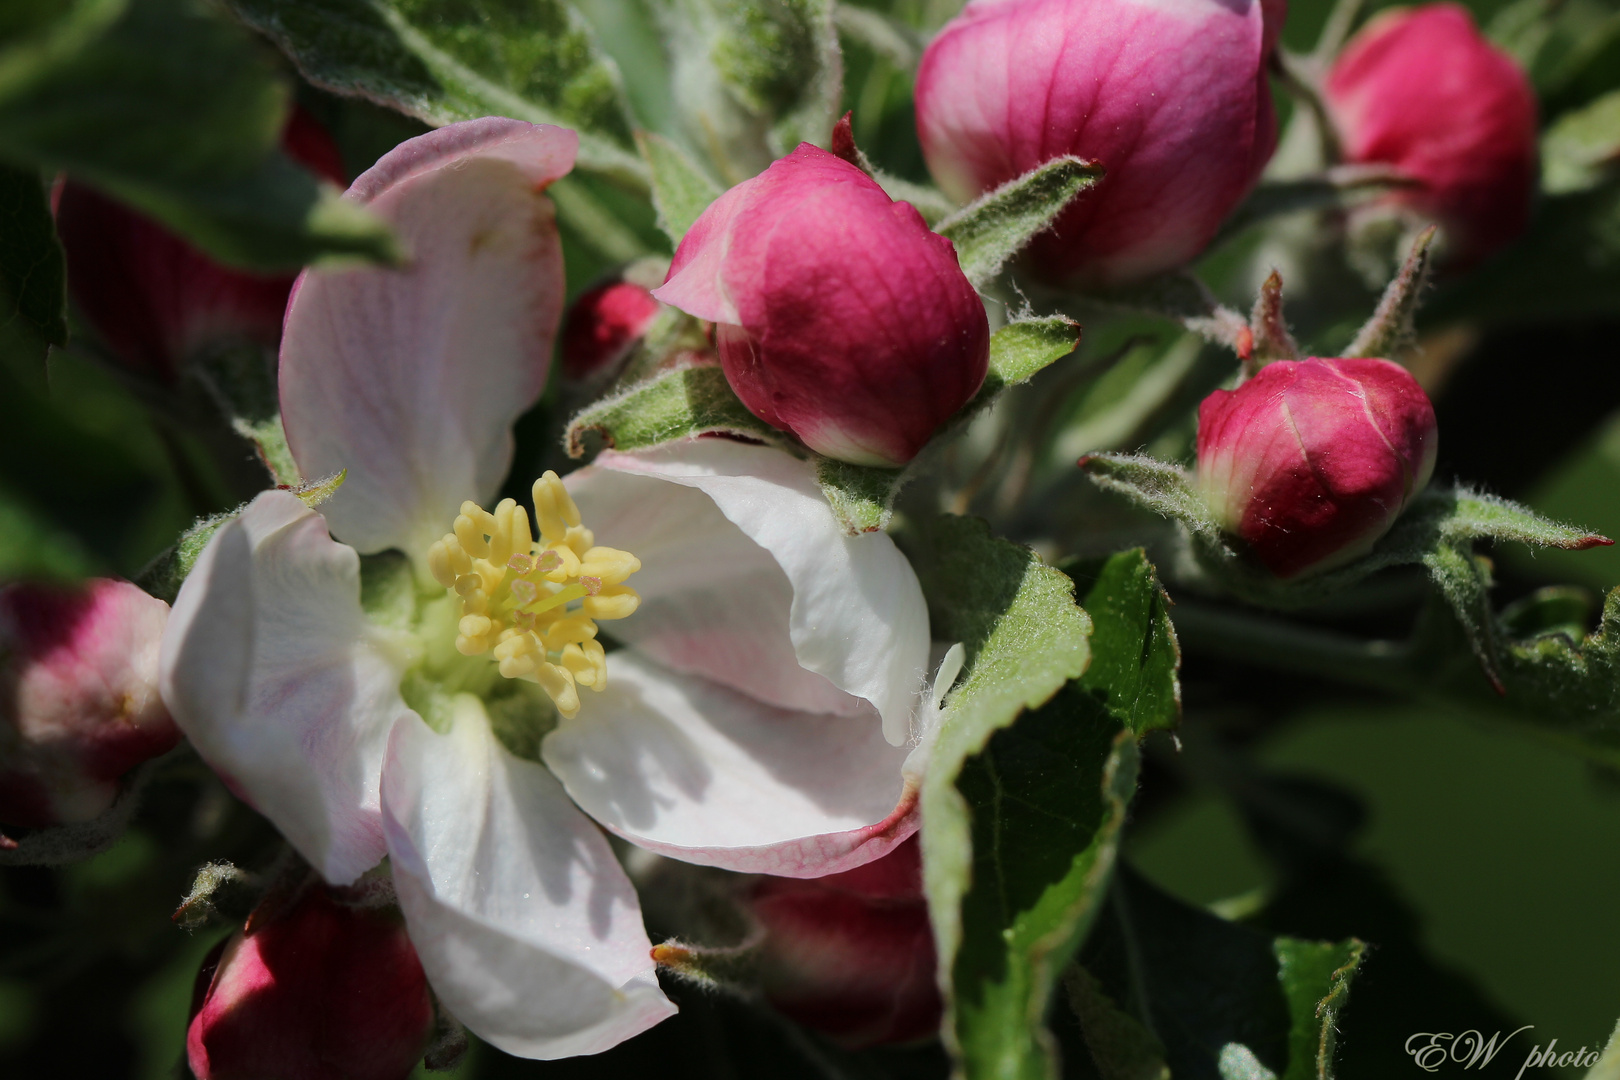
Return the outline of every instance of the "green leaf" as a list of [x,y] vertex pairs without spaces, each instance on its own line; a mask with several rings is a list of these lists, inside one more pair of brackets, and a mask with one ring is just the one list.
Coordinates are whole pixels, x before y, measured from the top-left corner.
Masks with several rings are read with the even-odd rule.
[[49,345],[65,346],[67,338],[64,255],[56,236],[46,192],[36,171],[0,168],[0,352],[19,369],[18,374],[36,384],[43,383],[45,354]]
[[910,539],[908,549],[930,601],[935,636],[964,642],[970,664],[941,715],[922,792],[924,875],[943,968],[951,987],[944,1035],[966,1077],[1055,1077],[1052,1040],[1042,1023],[1055,981],[1096,915],[1111,869],[1137,770],[1136,730],[1174,721],[1178,705],[1177,653],[1158,583],[1141,550],[1084,565],[1081,584],[1102,613],[1095,623],[1073,601],[1074,582],[1018,546],[993,538],[982,521],[943,517]]
[[676,246],[701,214],[722,193],[716,183],[674,142],[656,133],[638,132],[636,136],[637,145],[649,170],[654,204],[657,209],[659,226]]
[[1599,98],[1580,109],[1564,115],[1544,133],[1541,143],[1543,189],[1550,194],[1567,194],[1591,189],[1614,175],[1616,165],[1620,162],[1620,91],[1614,91]]
[[995,279],[1002,267],[1036,235],[1048,228],[1075,198],[1099,182],[1105,172],[1099,164],[1074,157],[1058,157],[994,189],[939,223],[935,230],[950,239],[955,246],[962,270],[976,288],[983,288]]
[[1430,263],[1430,249],[1438,231],[1437,226],[1431,225],[1418,235],[1402,265],[1386,289],[1373,314],[1356,335],[1342,355],[1349,357],[1390,357],[1415,337],[1414,320],[1427,286]]
[[594,431],[608,447],[623,450],[640,449],[708,433],[736,434],[785,446],[783,434],[755,417],[734,395],[719,365],[697,365],[663,372],[590,406],[570,422],[565,439],[570,457],[583,457],[587,451],[586,434]]
[[[1187,905],[1159,890],[1127,867],[1120,868],[1103,920],[1079,960],[1103,999],[1160,1040],[1171,1075],[1294,1080],[1333,1080],[1337,1021],[1367,947],[1357,939],[1325,944],[1266,934]],[[1099,1056],[1100,1047],[1088,1038],[1088,1046],[1101,1073],[1119,1075],[1119,1060]]]
[[392,260],[398,254],[386,226],[283,156],[277,148],[289,91],[252,37],[195,0],[80,0],[44,30],[0,44],[0,157],[25,168],[68,172],[160,220],[224,262],[253,268],[286,270],[326,255]]
[[1092,620],[1091,663],[1079,683],[1097,696],[1109,713],[1139,736],[1155,729],[1172,727],[1179,721],[1181,708],[1179,680],[1180,650],[1168,612],[1169,601],[1144,550],[1137,548],[1100,559],[1078,562],[1064,567],[1081,594],[1081,604]]
[[309,82],[334,93],[358,97],[399,110],[435,126],[490,115],[568,126],[580,131],[579,169],[612,176],[637,187],[645,183],[644,167],[630,150],[631,130],[617,67],[598,50],[589,26],[564,0],[227,0],[242,19],[276,43]]

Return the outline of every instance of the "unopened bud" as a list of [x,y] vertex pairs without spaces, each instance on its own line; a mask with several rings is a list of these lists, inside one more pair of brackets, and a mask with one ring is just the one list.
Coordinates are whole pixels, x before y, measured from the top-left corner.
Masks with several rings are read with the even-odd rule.
[[1278,577],[1289,578],[1343,564],[1369,551],[1431,477],[1438,448],[1434,409],[1421,387],[1405,369],[1384,359],[1313,359],[1273,362],[1233,391],[1216,390],[1200,405],[1197,450],[1198,485],[1211,512],[1227,531],[1243,540],[1258,560]]
[[937,1031],[942,1007],[936,983],[936,956],[922,885],[918,840],[914,836],[885,857],[854,870],[817,879],[761,878],[749,895],[749,906],[764,931],[758,972],[766,999],[787,1016],[849,1047],[901,1042],[927,1037]]
[[[60,183],[53,196],[57,229],[66,256],[69,294],[118,362],[143,376],[170,383],[177,380],[185,363],[203,351],[248,343],[273,348],[278,341],[293,276],[256,274],[224,267],[153,220],[72,179]],[[294,109],[282,134],[282,148],[288,155],[321,176],[340,185],[347,183],[339,151],[325,130],[302,109]]]
[[662,274],[650,281],[640,279],[637,264],[582,293],[568,309],[559,339],[559,354],[566,377],[576,382],[591,382],[609,379],[620,370],[631,351],[649,330],[662,308],[649,290],[659,284]]
[[1480,35],[1468,10],[1458,4],[1444,3],[1388,11],[1371,20],[1348,44],[1331,69],[1323,90],[1349,162],[1392,165],[1418,183],[1391,193],[1376,205],[1404,210],[1423,222],[1441,223],[1453,264],[1476,262],[1516,238],[1528,224],[1536,173],[1537,110],[1533,90],[1515,61]]
[[187,1035],[187,1058],[196,1080],[406,1080],[427,1048],[435,1030],[434,1005],[423,970],[397,908],[344,902],[340,893],[314,881],[290,901],[272,894],[199,973],[197,1002]]
[[73,589],[22,583],[0,590],[0,822],[30,828],[89,821],[108,809],[118,794],[120,778],[135,766],[172,748],[181,736],[160,699],[157,687],[159,650],[169,606],[128,583],[98,578]]
[[929,170],[948,195],[965,202],[1055,158],[1069,154],[1101,164],[1107,174],[1028,247],[1025,266],[1052,282],[1092,288],[1130,284],[1190,262],[1210,242],[1220,223],[1250,189],[1276,146],[1276,123],[1265,66],[1286,7],[1280,0],[974,0],[928,45],[917,74],[915,119]]
[[977,392],[987,373],[989,332],[982,303],[960,268],[950,241],[930,231],[913,206],[893,200],[862,170],[814,146],[804,144],[761,174],[727,191],[701,215],[678,247],[667,282],[653,295],[693,316],[715,323],[718,352],[731,388],[754,414],[826,456],[864,465],[898,466],[912,459],[938,428]]

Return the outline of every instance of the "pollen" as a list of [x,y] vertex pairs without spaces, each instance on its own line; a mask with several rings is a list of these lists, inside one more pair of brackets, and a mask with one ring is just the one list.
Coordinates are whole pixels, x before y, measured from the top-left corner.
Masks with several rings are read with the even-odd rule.
[[537,682],[550,696],[562,717],[573,718],[581,708],[580,686],[599,692],[606,687],[605,651],[597,639],[597,621],[626,618],[638,608],[641,598],[625,581],[642,567],[638,558],[628,552],[595,544],[593,533],[582,524],[578,508],[555,472],[547,471],[532,488],[539,539],[535,539],[528,513],[512,499],[502,500],[491,513],[471,501],[463,503],[450,532],[430,547],[427,561],[433,577],[460,601],[456,649],[466,656],[491,655],[503,677]]

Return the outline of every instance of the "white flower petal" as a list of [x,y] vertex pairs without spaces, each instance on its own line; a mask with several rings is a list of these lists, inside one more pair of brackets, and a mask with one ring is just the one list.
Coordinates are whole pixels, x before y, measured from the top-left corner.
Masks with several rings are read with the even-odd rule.
[[358,180],[349,193],[393,225],[411,256],[404,269],[307,270],[289,302],[280,362],[282,416],[294,457],[308,478],[348,470],[345,484],[324,508],[334,534],[366,554],[395,546],[419,555],[449,528],[463,500],[493,496],[511,461],[511,425],[542,391],[565,290],[562,258],[552,204],[539,191],[571,165],[577,134],[558,128],[492,118],[448,127],[404,143]]
[[494,739],[481,703],[464,695],[455,701],[453,730],[438,736],[416,717],[395,727],[384,769],[383,810],[394,881],[413,942],[436,993],[452,1014],[483,1039],[513,1055],[548,1059],[602,1051],[652,1026],[676,1011],[658,987],[635,892],[600,832],[571,804],[556,780],[537,764],[516,758]]
[[160,688],[171,714],[199,752],[242,797],[271,820],[302,855],[332,883],[346,884],[378,862],[384,853],[378,796],[380,766],[390,729],[399,717],[411,715],[399,695],[400,668],[368,627],[359,602],[359,560],[354,550],[331,540],[322,517],[287,492],[263,492],[209,542],[176,599],[162,645]]
[[670,673],[628,649],[609,654],[607,689],[588,695],[576,719],[563,721],[542,743],[542,757],[578,805],[605,827],[643,847],[686,861],[740,871],[812,877],[849,869],[881,856],[916,830],[915,783],[901,774],[909,752],[887,744],[872,717],[820,715],[782,711],[699,677]]
[[[846,537],[816,483],[812,466],[779,450],[722,439],[696,439],[635,453],[604,452],[593,471],[652,478],[702,491],[731,523],[772,557],[792,587],[787,629],[798,665],[828,679],[840,690],[870,702],[881,715],[884,734],[896,746],[908,741],[929,654],[928,612],[914,571],[885,532]],[[588,518],[602,542],[637,552],[645,568],[631,583],[658,602],[679,606],[696,641],[686,647],[664,643],[655,655],[676,667],[701,673],[775,703],[832,712],[819,703],[773,697],[755,688],[760,676],[731,659],[699,666],[703,636],[780,635],[780,600],[763,589],[756,562],[738,561],[739,570],[728,575],[722,562],[718,581],[701,558],[678,549],[666,565],[658,565],[633,545],[638,542],[652,549],[664,527],[663,519],[649,509],[627,520],[622,529],[640,534],[630,543]],[[735,549],[708,518],[699,523],[709,536],[697,538],[727,555]],[[670,590],[682,576],[687,557],[700,584],[683,596]],[[578,480],[582,510],[603,478]],[[634,617],[607,632],[635,642]],[[748,622],[739,621],[744,605],[751,607]],[[648,487],[645,499],[658,499]]]

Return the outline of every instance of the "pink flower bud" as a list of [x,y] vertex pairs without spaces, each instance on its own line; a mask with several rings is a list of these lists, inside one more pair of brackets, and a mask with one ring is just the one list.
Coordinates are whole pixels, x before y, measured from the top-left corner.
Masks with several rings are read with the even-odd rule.
[[897,466],[911,460],[937,429],[977,392],[987,372],[989,333],[982,302],[962,272],[950,241],[930,231],[911,204],[893,201],[859,168],[807,143],[720,197],[695,223],[676,251],[668,280],[653,295],[697,317],[716,324],[716,345],[730,386],[753,413],[827,456],[859,464]]
[[119,779],[133,767],[172,748],[181,738],[157,691],[159,647],[168,616],[168,605],[128,583],[98,578],[74,589],[20,583],[0,590],[0,821],[29,828],[92,820],[110,806],[118,793]]
[[1030,245],[1025,264],[1043,278],[1086,288],[1129,284],[1185,264],[1204,250],[1223,219],[1247,193],[1276,146],[1276,124],[1265,67],[1285,10],[1284,0],[972,0],[926,49],[916,79],[917,129],[930,170],[946,193],[964,202],[1056,157],[1070,154],[1101,163],[1107,175]]
[[882,858],[851,871],[814,879],[762,878],[749,898],[755,916],[766,931],[761,970],[765,995],[772,1005],[790,1017],[850,1047],[908,1041],[929,1036],[938,1029],[942,1007],[936,983],[936,955],[922,887],[918,839],[914,836]]
[[1215,390],[1200,406],[1197,448],[1198,483],[1208,506],[1226,530],[1246,541],[1254,556],[1283,579],[1345,563],[1369,551],[1432,476],[1437,449],[1436,415],[1423,389],[1403,367],[1383,359],[1311,359],[1270,363],[1234,391]]
[[[279,340],[283,315],[294,276],[256,274],[224,267],[153,220],[73,180],[60,181],[53,197],[57,230],[66,254],[69,295],[120,363],[142,375],[172,384],[188,358],[209,347],[248,342],[274,347]],[[287,154],[319,175],[342,186],[347,183],[339,151],[326,131],[302,109],[294,109],[283,132],[282,145]]]
[[647,287],[623,278],[615,277],[586,291],[576,299],[567,312],[559,341],[559,351],[565,375],[571,380],[582,381],[608,376],[617,369],[637,342],[643,337],[658,314],[661,306]]
[[1527,226],[1536,176],[1537,107],[1531,86],[1514,61],[1479,34],[1468,11],[1458,4],[1446,3],[1388,11],[1373,19],[1354,37],[1335,62],[1325,84],[1326,99],[1350,162],[1392,164],[1422,185],[1390,195],[1387,201],[1444,225],[1455,263],[1473,263],[1510,242]]
[[397,909],[347,905],[317,881],[291,902],[278,907],[272,897],[199,973],[197,1002],[187,1035],[187,1057],[197,1080],[405,1080],[427,1048],[434,1029],[434,1007],[425,974]]

